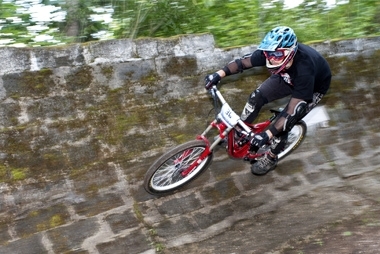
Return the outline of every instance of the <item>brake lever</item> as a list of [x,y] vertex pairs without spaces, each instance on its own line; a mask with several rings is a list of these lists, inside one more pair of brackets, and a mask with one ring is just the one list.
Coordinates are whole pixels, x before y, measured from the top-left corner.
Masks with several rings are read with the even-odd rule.
[[216,94],[214,90],[215,89],[210,89],[209,92],[214,100],[215,100]]
[[210,89],[209,88],[208,93],[212,95],[211,96],[213,100],[214,107],[215,113],[215,118],[216,118],[219,112],[219,107],[217,106],[219,106],[216,94],[215,89],[214,90],[215,85]]

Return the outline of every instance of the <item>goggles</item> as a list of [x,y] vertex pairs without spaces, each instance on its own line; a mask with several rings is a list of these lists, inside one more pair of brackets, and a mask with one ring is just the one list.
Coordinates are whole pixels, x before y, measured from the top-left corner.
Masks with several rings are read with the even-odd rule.
[[285,58],[288,54],[289,50],[287,49],[277,49],[274,51],[263,51],[266,58],[269,60],[281,61],[285,59]]

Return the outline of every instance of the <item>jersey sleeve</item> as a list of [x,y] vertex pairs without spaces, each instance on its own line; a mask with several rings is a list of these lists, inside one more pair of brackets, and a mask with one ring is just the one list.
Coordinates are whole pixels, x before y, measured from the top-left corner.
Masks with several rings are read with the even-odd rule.
[[243,56],[228,63],[223,69],[227,76],[238,73],[242,72],[247,69],[249,69],[256,66],[265,66],[266,64],[265,57],[262,51],[261,50],[257,50],[252,53],[248,54],[247,54]]

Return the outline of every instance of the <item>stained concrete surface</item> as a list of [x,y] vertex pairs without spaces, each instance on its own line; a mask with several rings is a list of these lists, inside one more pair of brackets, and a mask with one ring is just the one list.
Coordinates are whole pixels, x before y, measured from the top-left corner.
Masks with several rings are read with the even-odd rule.
[[[0,253],[198,253],[376,253],[378,249],[379,221],[380,158],[379,107],[379,74],[376,63],[380,38],[358,39],[350,41],[320,43],[314,46],[327,57],[333,71],[333,82],[330,90],[322,102],[326,107],[330,120],[326,128],[310,128],[308,137],[295,153],[283,160],[274,172],[262,177],[250,175],[248,164],[228,158],[221,148],[215,152],[214,162],[199,178],[173,195],[157,198],[146,193],[142,187],[143,175],[156,157],[167,148],[193,138],[203,127],[211,106],[201,84],[204,73],[254,48],[254,46],[224,51],[214,48],[211,35],[200,36],[187,36],[166,41],[150,55],[140,59],[131,59],[136,48],[130,40],[101,42],[89,45],[71,45],[68,49],[43,48],[32,50],[2,49],[0,89],[1,106],[0,161]],[[268,75],[266,70],[255,70],[222,86],[223,92],[233,108],[240,109],[244,106],[247,95]],[[186,70],[194,76],[181,79],[181,70]],[[21,59],[16,66],[8,63],[10,58]],[[41,69],[31,69],[30,62],[38,62]],[[119,50],[126,51],[131,54],[118,55]],[[200,51],[195,41],[205,46]],[[62,62],[61,55],[70,55]],[[138,43],[144,49],[144,40]]]
[[[378,194],[380,186],[380,169],[377,165],[378,158],[352,158],[340,161],[321,161],[309,136],[302,149],[280,163],[277,169],[265,176],[257,177],[249,174],[249,166],[223,157],[222,151],[218,151],[221,155],[220,160],[213,163],[211,167],[212,173],[208,173],[197,181],[207,186],[191,186],[187,189],[172,196],[149,201],[159,209],[163,220],[169,220],[173,223],[161,222],[156,218],[150,222],[158,228],[156,239],[166,246],[164,253],[378,253],[380,228],[380,208]],[[187,200],[195,190],[196,196],[206,204],[204,207],[200,204],[192,206],[196,212],[187,211],[186,204],[181,203],[181,199]],[[231,173],[231,178],[211,184],[209,183],[227,172]],[[334,145],[331,150],[336,154],[343,152],[339,149],[334,150]],[[230,191],[237,194],[229,194]]]

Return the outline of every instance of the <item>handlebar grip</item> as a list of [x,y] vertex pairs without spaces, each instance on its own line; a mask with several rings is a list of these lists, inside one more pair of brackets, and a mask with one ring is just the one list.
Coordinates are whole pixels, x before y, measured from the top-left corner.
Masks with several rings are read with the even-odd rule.
[[210,90],[213,86],[212,82],[210,80],[209,82],[205,84],[205,88],[208,90]]

